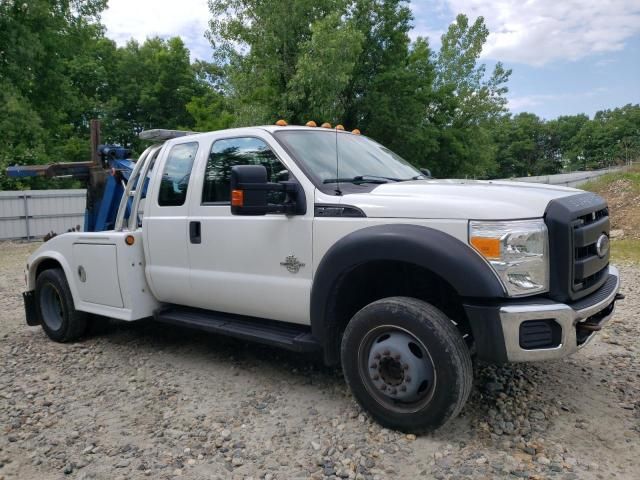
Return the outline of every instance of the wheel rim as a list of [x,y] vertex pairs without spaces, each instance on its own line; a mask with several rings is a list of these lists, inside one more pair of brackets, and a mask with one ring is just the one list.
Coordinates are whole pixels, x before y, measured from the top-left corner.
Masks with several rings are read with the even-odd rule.
[[64,316],[63,304],[58,290],[51,284],[47,283],[42,287],[42,291],[40,297],[40,304],[43,320],[50,329],[55,331],[61,328]]
[[432,358],[424,344],[412,333],[399,327],[386,325],[371,330],[361,341],[358,354],[358,363],[360,376],[372,397],[384,407],[400,413],[410,413],[419,410],[431,401],[436,382],[436,373]]

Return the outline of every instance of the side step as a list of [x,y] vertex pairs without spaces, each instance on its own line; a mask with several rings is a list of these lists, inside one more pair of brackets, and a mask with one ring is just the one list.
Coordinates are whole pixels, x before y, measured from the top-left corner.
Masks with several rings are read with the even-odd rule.
[[179,306],[168,306],[155,312],[154,317],[156,321],[192,328],[245,340],[276,346],[298,352],[311,352],[321,350],[321,345],[312,335],[309,327],[270,320],[243,316]]

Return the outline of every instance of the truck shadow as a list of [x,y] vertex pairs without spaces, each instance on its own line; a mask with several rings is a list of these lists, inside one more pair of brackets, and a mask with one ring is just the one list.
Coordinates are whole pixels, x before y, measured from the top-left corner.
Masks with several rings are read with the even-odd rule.
[[[570,403],[565,404],[560,398],[572,397],[577,386],[566,382],[565,376],[549,375],[550,371],[556,370],[564,362],[554,362],[527,364],[492,365],[474,362],[474,388],[467,404],[460,417],[431,435],[444,441],[455,441],[461,431],[471,429],[476,437],[498,440],[503,437],[526,439],[546,431],[557,416],[576,410]],[[116,344],[136,343],[136,348],[151,354],[161,352],[173,354],[188,354],[191,359],[197,362],[213,362],[230,367],[238,367],[252,375],[268,374],[293,385],[315,385],[345,392],[343,396],[349,396],[339,367],[326,367],[319,355],[301,354],[265,345],[236,340],[232,338],[146,320],[131,323],[108,320],[95,329],[87,340],[98,337]],[[563,370],[570,366],[565,364]]]

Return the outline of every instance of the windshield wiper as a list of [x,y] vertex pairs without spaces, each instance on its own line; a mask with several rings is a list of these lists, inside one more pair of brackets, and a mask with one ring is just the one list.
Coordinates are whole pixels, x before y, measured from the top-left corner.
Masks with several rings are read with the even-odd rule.
[[330,183],[352,183],[356,184],[363,183],[371,183],[382,184],[387,183],[390,181],[397,182],[402,181],[397,178],[380,176],[372,175],[360,175],[350,178],[340,178],[326,179],[322,182],[325,184]]

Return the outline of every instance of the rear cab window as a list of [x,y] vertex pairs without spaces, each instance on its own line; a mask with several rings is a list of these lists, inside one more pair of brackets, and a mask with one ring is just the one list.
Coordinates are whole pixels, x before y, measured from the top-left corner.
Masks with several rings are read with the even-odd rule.
[[171,148],[164,166],[161,179],[158,197],[158,206],[182,206],[185,202],[187,194],[190,176],[199,145],[198,141],[173,145]]

